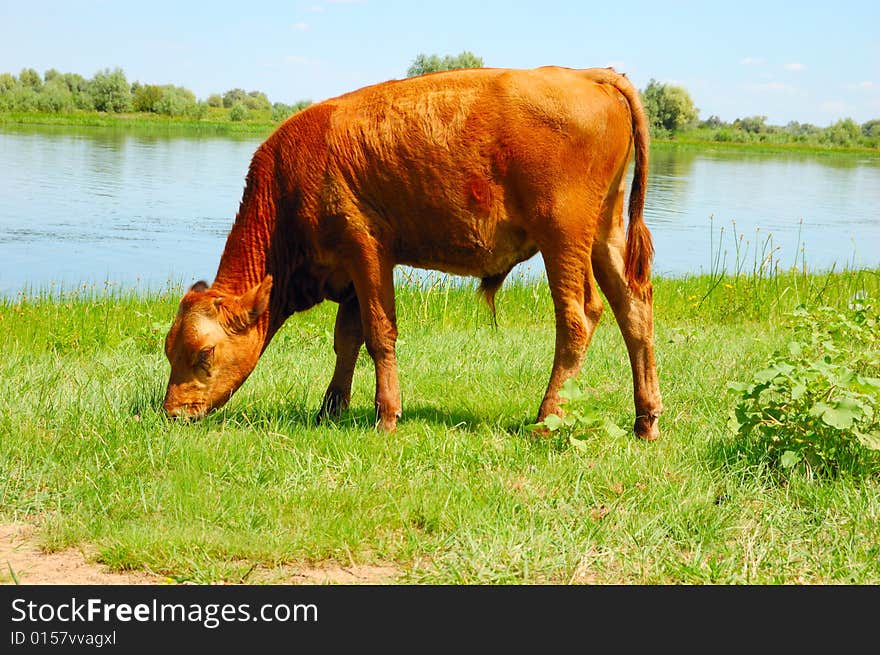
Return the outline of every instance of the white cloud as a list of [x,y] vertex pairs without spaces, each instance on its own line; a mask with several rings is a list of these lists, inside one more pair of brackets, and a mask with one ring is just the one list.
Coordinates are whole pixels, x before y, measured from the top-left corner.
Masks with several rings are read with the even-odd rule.
[[293,25],[293,29],[297,30],[298,31],[305,31],[309,29],[309,25],[306,22],[300,21]]
[[792,85],[775,81],[773,82],[759,83],[746,85],[746,88],[751,91],[761,93],[774,93],[793,94],[798,90]]
[[749,56],[740,60],[740,64],[750,66],[757,65],[761,65],[765,63],[765,59],[758,57],[753,57]]
[[846,111],[848,106],[845,102],[838,100],[829,100],[821,103],[820,107],[823,112],[836,115],[842,115]]
[[787,63],[783,67],[787,70],[800,72],[806,70],[806,65],[798,62],[793,62]]
[[880,91],[880,85],[870,80],[865,80],[863,81],[846,83],[841,87],[849,91],[872,94],[877,91]]

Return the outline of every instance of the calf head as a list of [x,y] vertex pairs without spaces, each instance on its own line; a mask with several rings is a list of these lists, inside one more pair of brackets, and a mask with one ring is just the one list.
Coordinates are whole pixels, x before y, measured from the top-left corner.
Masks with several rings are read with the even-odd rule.
[[258,329],[258,320],[268,307],[273,278],[267,275],[263,281],[239,296],[222,294],[210,288],[203,282],[196,283],[182,298],[177,314],[165,341],[165,352],[172,368],[164,402],[164,409],[170,416],[197,418],[223,405],[240,386],[254,369],[264,346],[265,330]]

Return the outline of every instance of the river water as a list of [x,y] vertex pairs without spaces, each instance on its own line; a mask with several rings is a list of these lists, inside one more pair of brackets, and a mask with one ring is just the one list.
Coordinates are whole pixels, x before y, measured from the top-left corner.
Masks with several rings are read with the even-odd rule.
[[[85,285],[149,289],[212,278],[239,203],[250,158],[262,138],[132,134],[108,128],[0,128],[0,296],[40,290],[69,290]],[[661,148],[652,148],[645,216],[656,243],[655,274],[677,276],[708,271],[721,265],[752,271],[764,260],[785,268],[806,263],[809,270],[880,267],[880,159],[857,155],[777,154],[721,149]],[[520,267],[527,274],[541,272],[540,254]]]

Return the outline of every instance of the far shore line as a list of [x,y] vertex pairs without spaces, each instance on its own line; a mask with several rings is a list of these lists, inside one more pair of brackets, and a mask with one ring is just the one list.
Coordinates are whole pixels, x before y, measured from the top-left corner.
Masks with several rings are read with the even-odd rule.
[[[249,136],[266,137],[281,124],[265,119],[253,119],[234,121],[224,118],[208,118],[172,117],[143,113],[110,114],[99,112],[44,113],[36,112],[0,112],[0,128],[23,127],[105,128],[134,133],[155,133],[160,131],[172,134],[204,136]],[[711,148],[768,152],[831,154],[853,154],[880,157],[880,148],[775,142],[771,139],[759,142],[722,141],[693,136],[686,132],[674,137],[664,138],[652,137],[652,145],[663,148]]]

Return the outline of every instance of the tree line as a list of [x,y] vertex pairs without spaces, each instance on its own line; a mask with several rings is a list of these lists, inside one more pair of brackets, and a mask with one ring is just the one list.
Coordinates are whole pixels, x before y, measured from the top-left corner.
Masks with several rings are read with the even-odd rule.
[[[78,110],[118,113],[143,112],[176,117],[205,118],[213,108],[226,108],[232,121],[246,120],[256,113],[277,122],[311,104],[311,100],[303,100],[292,105],[270,101],[265,93],[237,88],[199,100],[192,91],[180,86],[130,83],[121,68],[100,70],[89,80],[76,73],[62,73],[52,68],[41,75],[35,70],[27,67],[17,77],[9,73],[0,73],[0,111],[63,113]],[[800,144],[819,146],[855,146],[880,148],[880,119],[872,119],[860,125],[851,118],[844,118],[827,127],[792,121],[783,126],[768,125],[766,116],[746,116],[727,123],[715,115],[700,121],[699,110],[684,86],[662,83],[652,79],[640,92],[650,123],[652,136],[659,138],[690,137],[708,141],[749,143]],[[483,59],[468,50],[455,55],[418,54],[406,71],[407,77],[456,69],[484,67]]]
[[121,68],[99,70],[90,80],[76,73],[62,73],[54,69],[47,70],[42,76],[33,68],[26,68],[17,76],[7,73],[0,74],[0,111],[62,113],[78,110],[114,113],[143,112],[175,117],[205,118],[212,108],[226,108],[230,119],[236,121],[246,120],[255,112],[270,115],[272,120],[279,121],[311,104],[311,100],[303,100],[292,105],[279,102],[272,103],[263,92],[231,89],[222,94],[210,94],[206,100],[199,100],[190,89],[173,85],[142,84],[138,80],[130,83]]
[[726,122],[714,115],[704,120],[699,120],[699,113],[686,89],[680,86],[660,83],[652,79],[641,93],[651,124],[652,134],[662,138],[684,133],[701,139],[722,142],[793,144],[800,144],[820,146],[843,146],[880,147],[880,119],[872,119],[860,125],[850,117],[840,119],[828,127],[821,127],[808,123],[790,122],[783,126],[767,124],[767,116],[760,115],[737,118],[731,122]]

